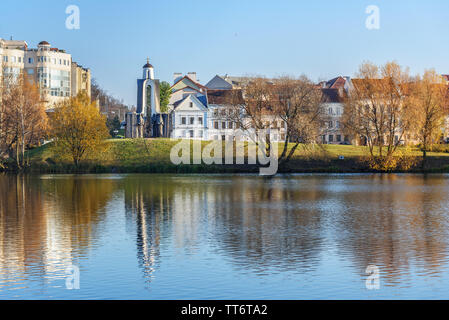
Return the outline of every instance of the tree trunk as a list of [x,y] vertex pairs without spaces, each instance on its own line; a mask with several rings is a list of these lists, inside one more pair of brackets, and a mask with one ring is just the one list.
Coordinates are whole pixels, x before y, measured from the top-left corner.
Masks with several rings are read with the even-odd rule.
[[426,148],[428,147],[424,146],[423,151],[422,169],[425,169],[427,164],[427,152]]
[[279,159],[279,160],[283,160],[285,157],[287,152],[289,139],[289,135],[287,132],[286,138],[284,142],[284,145],[282,153]]

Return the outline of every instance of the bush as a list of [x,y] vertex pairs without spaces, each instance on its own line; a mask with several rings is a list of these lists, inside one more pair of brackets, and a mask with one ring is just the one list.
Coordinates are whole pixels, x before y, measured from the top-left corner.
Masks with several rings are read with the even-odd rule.
[[400,171],[407,171],[414,167],[418,164],[418,158],[412,155],[412,150],[408,147],[398,150],[394,156],[389,157],[381,156],[383,157],[377,156],[371,158],[369,164],[370,168],[377,171],[388,172],[399,170]]
[[429,151],[434,152],[445,153],[449,153],[449,145],[445,144],[435,144],[430,146]]

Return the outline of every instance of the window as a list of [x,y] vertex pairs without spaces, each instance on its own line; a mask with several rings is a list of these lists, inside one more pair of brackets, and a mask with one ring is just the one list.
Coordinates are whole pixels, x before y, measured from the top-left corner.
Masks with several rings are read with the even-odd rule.
[[34,59],[32,58],[28,58],[28,63],[30,64],[34,63]]
[[329,135],[329,140],[327,141],[332,142],[333,142],[334,135],[333,137],[333,135]]
[[214,121],[214,129],[219,129],[219,125],[218,121]]
[[193,138],[194,136],[194,130],[189,130],[189,134],[190,138]]
[[189,121],[190,125],[194,125],[194,122],[195,118],[194,117],[190,117]]
[[199,130],[198,133],[198,137],[201,138],[203,137],[203,130]]
[[341,142],[341,135],[337,135],[336,138],[337,142]]
[[198,122],[201,126],[203,123],[203,117],[198,117]]
[[329,128],[333,128],[333,122],[331,121],[329,121],[328,126]]
[[340,128],[340,121],[336,121],[336,128]]
[[193,102],[190,102],[189,104],[190,108],[193,108]]
[[181,117],[181,123],[182,125],[186,125],[186,117]]
[[332,115],[333,113],[332,108],[329,108],[329,115]]
[[226,122],[223,121],[222,124],[222,129],[226,129]]
[[3,56],[3,60],[4,62],[8,62],[8,56]]
[[228,122],[228,127],[229,129],[233,129],[233,122]]

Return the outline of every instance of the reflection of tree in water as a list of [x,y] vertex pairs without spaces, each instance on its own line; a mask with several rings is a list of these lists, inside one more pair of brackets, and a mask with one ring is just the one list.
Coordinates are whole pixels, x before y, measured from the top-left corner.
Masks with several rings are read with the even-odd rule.
[[318,260],[322,244],[322,236],[321,211],[308,205],[308,203],[316,201],[321,195],[312,188],[304,190],[295,189],[295,181],[281,180],[276,178],[269,180],[263,180],[255,176],[254,178],[234,179],[232,186],[224,188],[216,185],[216,191],[212,192],[214,205],[210,209],[214,214],[215,221],[214,240],[217,244],[217,251],[226,253],[228,258],[237,266],[243,269],[260,274],[286,271],[307,272],[314,269]]
[[447,242],[449,231],[449,222],[447,216],[447,181],[439,177],[433,178],[418,176],[391,176],[373,176],[371,183],[364,178],[360,180],[353,180],[353,184],[348,186],[347,192],[339,197],[343,208],[349,208],[337,214],[334,222],[337,229],[337,241],[341,254],[353,259],[361,274],[365,276],[365,268],[370,264],[378,265],[381,269],[383,281],[388,285],[394,285],[400,282],[404,285],[414,266],[419,273],[427,275],[437,275],[441,271],[442,265],[447,259]]
[[321,246],[321,227],[319,210],[300,208],[296,205],[296,201],[314,201],[318,195],[314,192],[300,192],[292,188],[286,188],[276,185],[280,180],[265,181],[257,177],[251,178],[190,176],[186,178],[180,177],[148,178],[140,177],[127,179],[125,190],[125,197],[127,220],[137,227],[137,243],[140,263],[147,279],[150,279],[159,258],[161,239],[172,239],[176,247],[181,249],[185,254],[194,253],[208,242],[218,254],[224,255],[236,266],[258,273],[262,273],[268,270],[281,271],[288,269],[302,271],[313,268]]
[[[40,184],[29,176],[1,175],[0,182],[0,274],[5,275],[6,273],[25,272],[27,267],[33,264],[42,265],[44,259],[44,255],[36,255],[36,251],[40,250],[41,242],[47,237],[47,230],[41,226],[45,225],[46,216],[43,210],[43,200],[44,196]],[[43,268],[36,272],[43,273]]]
[[119,180],[95,176],[70,176],[68,177],[53,177],[50,179],[43,179],[42,183],[53,209],[57,212],[54,223],[67,232],[64,236],[70,235],[70,241],[80,248],[86,248],[90,246],[91,239],[95,238],[95,234],[98,230],[105,216],[105,208],[114,193],[119,187]]
[[44,279],[47,273],[60,272],[86,251],[95,237],[95,231],[104,214],[104,207],[110,198],[112,193],[117,188],[116,183],[105,179],[79,179],[75,177],[45,177],[26,175],[2,175],[0,179],[0,270],[13,270],[12,274],[23,273],[28,277],[31,273],[39,279]]
[[136,229],[138,258],[146,280],[150,281],[160,262],[161,246],[164,241],[170,241],[185,254],[195,254],[199,248],[212,247],[213,252],[223,257],[237,268],[260,275],[286,271],[305,273],[314,271],[327,257],[323,253],[337,249],[337,258],[352,262],[364,277],[366,266],[376,264],[389,273],[387,281],[393,283],[409,270],[411,263],[424,267],[425,273],[437,272],[447,257],[448,220],[446,216],[447,203],[444,199],[446,184],[442,178],[426,180],[412,176],[356,176],[352,177],[306,176],[266,180],[255,176],[234,177],[226,176],[131,176],[125,179],[125,202],[128,228]]

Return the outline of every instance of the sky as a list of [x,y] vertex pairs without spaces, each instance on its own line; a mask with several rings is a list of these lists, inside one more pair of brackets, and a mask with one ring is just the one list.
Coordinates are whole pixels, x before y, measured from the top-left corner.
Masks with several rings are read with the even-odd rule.
[[[353,76],[362,62],[369,61],[379,64],[394,60],[400,64],[409,67],[412,74],[420,73],[429,68],[434,68],[440,73],[449,75],[449,0],[367,0],[326,0],[308,1],[296,0],[258,1],[248,0],[157,0],[22,0],[2,2],[0,13],[0,38],[7,39],[25,40],[33,49],[42,39],[50,42],[52,46],[67,50],[76,62],[91,69],[92,75],[103,88],[129,105],[136,105],[136,79],[142,77],[142,68],[148,56],[155,69],[156,78],[172,83],[174,72],[197,72],[200,82],[206,84],[215,74],[236,76],[253,75],[263,75],[269,77],[284,75],[298,76],[304,74],[316,81],[330,79],[339,75]],[[74,4],[80,8],[80,30],[70,30],[66,28],[66,7]],[[366,8],[372,4],[379,8],[379,29],[366,29],[366,21],[370,14],[366,13]]]

